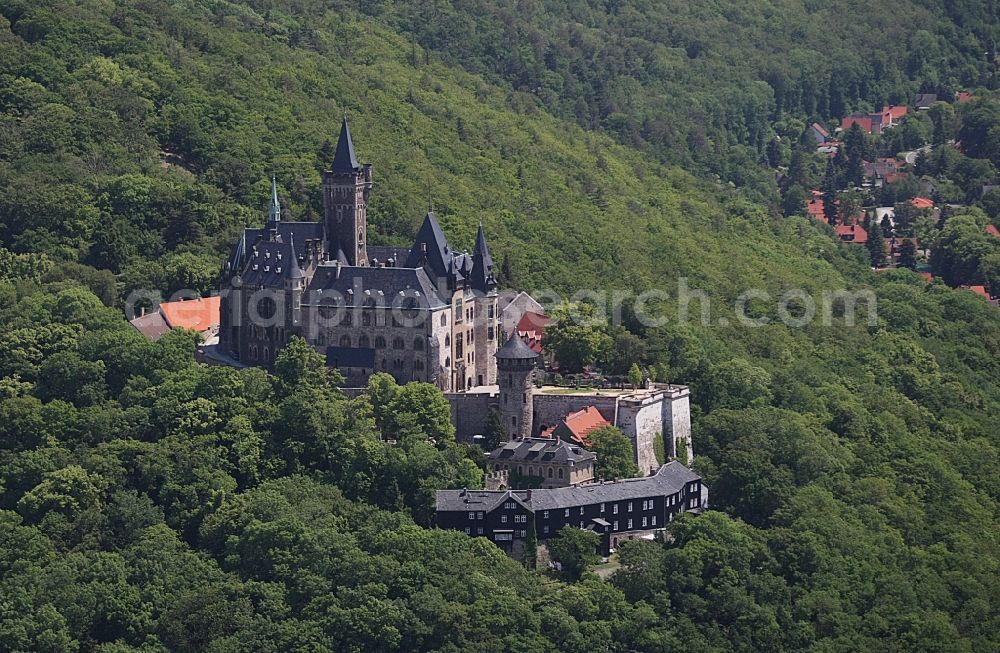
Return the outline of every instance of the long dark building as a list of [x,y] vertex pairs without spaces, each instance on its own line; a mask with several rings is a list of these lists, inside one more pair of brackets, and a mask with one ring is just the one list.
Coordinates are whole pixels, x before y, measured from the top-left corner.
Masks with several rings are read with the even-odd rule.
[[550,538],[566,525],[591,530],[601,535],[601,549],[606,556],[622,541],[651,535],[682,512],[703,510],[707,504],[707,489],[697,474],[675,460],[662,466],[657,473],[649,477],[550,489],[491,491],[467,490],[439,490],[436,497],[437,525],[442,528],[464,531],[468,535],[486,537],[509,553],[517,553],[533,527],[539,541]]

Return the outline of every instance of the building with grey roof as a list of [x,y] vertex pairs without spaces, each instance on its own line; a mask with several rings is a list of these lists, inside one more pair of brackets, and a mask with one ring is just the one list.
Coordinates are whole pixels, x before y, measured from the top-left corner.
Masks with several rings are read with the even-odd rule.
[[596,454],[571,443],[556,438],[528,438],[508,441],[487,455],[487,467],[495,471],[507,471],[512,485],[524,484],[544,488],[561,487],[580,484],[593,480]]
[[700,512],[707,508],[708,492],[699,475],[677,461],[665,464],[654,474],[647,477],[548,489],[487,491],[483,490],[438,490],[436,497],[436,518],[438,527],[463,531],[469,535],[486,537],[509,553],[517,550],[533,529],[540,542],[557,534],[561,528],[568,526],[594,531],[600,535],[602,552],[607,556],[622,540],[650,537],[683,512]]
[[265,227],[245,229],[223,267],[220,294],[222,299],[219,347],[224,355],[242,364],[269,367],[291,336],[303,337],[345,375],[348,385],[363,385],[374,371],[389,372],[398,382],[427,381],[448,392],[495,384],[499,314],[493,263],[482,226],[478,232],[472,253],[453,251],[433,211],[428,211],[412,247],[372,246],[367,243],[367,205],[373,185],[372,165],[359,163],[345,116],[330,169],[323,173],[324,217],[320,222],[292,222],[284,219],[274,178]]

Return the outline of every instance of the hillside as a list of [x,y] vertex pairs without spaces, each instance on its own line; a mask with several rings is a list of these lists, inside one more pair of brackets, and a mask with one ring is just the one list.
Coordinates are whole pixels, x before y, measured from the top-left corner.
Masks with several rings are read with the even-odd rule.
[[[671,140],[625,139],[606,112],[581,120],[520,90],[500,56],[463,37],[427,38],[426,28],[456,24],[445,10],[415,22],[406,6],[366,4],[365,15],[315,2],[76,2],[0,0],[0,463],[0,596],[0,649],[9,650],[819,650],[979,651],[1000,647],[1000,484],[1000,316],[986,301],[903,270],[872,273],[865,252],[839,242],[828,227],[802,218],[779,219],[760,199],[768,194],[717,181]],[[677,290],[679,277],[712,295],[714,326],[606,327],[608,368],[639,362],[693,388],[696,462],[718,512],[677,523],[672,544],[629,547],[609,584],[592,578],[571,586],[528,573],[481,541],[430,529],[429,492],[436,487],[471,487],[482,480],[475,452],[453,444],[429,445],[419,426],[410,426],[398,448],[378,440],[376,424],[387,405],[377,392],[349,402],[300,350],[275,376],[194,365],[191,339],[179,333],[149,344],[120,318],[120,297],[136,287],[214,289],[223,256],[243,225],[263,223],[272,170],[290,217],[319,216],[319,176],[343,113],[348,113],[360,158],[376,166],[370,221],[377,242],[408,244],[430,201],[451,241],[469,246],[481,220],[515,288]],[[745,72],[795,67],[780,43],[745,58],[743,32],[728,32],[733,22],[759,32],[805,20],[804,13],[760,2],[734,16],[731,2],[688,8],[623,2],[617,19],[687,34],[701,68],[689,68],[674,47],[662,55],[677,76],[719,76],[714,92],[743,97]],[[748,287],[770,291],[873,289],[879,298],[876,324],[748,327],[733,322],[733,300]],[[926,3],[902,3],[897,33],[915,38],[924,22],[937,34],[995,36],[995,15],[950,15]],[[516,18],[561,48],[573,39],[557,9],[527,2]],[[656,111],[684,126],[694,100],[654,79],[638,80],[635,98],[673,97]],[[850,106],[910,93],[918,75],[882,72],[868,90],[842,98]],[[839,40],[882,24],[848,3],[828,9]],[[955,86],[989,81],[988,71],[949,53],[938,66]],[[474,3],[455,10],[475,35],[500,30],[495,16]],[[574,17],[591,43],[620,36],[591,13]],[[770,132],[718,153],[757,166],[751,147]],[[901,36],[891,50],[896,58],[920,57],[921,45]],[[755,316],[776,318],[776,307],[764,301],[751,306]],[[671,28],[670,7],[698,30]]]

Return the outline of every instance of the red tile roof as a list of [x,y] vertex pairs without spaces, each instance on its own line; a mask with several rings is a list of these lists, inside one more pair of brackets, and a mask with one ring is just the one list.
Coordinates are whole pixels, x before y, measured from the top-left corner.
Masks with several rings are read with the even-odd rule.
[[907,106],[903,105],[884,105],[882,109],[883,122],[896,122],[907,114]]
[[220,297],[215,296],[192,300],[169,302],[160,304],[160,312],[168,325],[172,328],[183,328],[201,332],[206,331],[213,327],[217,327],[220,323]]
[[568,439],[587,447],[587,436],[596,430],[611,425],[594,406],[589,406],[581,410],[571,413],[557,425],[543,431],[543,435],[556,435],[564,439]]
[[860,225],[841,225],[835,227],[837,235],[842,241],[852,243],[862,244],[867,242],[867,231]]
[[960,91],[955,94],[956,99],[959,103],[963,103],[971,100],[973,96],[972,93],[964,91]]
[[527,311],[522,316],[516,327],[517,334],[534,352],[541,353],[545,327],[553,322],[551,318],[541,313],[531,311]]
[[968,290],[989,300],[992,298],[989,293],[983,285],[970,285],[968,286],[962,286],[962,288]]
[[1000,231],[994,224],[989,224],[986,228],[986,232],[991,235],[995,237],[1000,238]]
[[916,208],[920,209],[929,208],[933,208],[935,205],[934,201],[928,198],[916,197],[911,200],[911,204]]
[[841,128],[845,131],[851,128],[854,124],[858,124],[864,132],[871,133],[872,131],[872,118],[869,116],[849,116],[842,119]]
[[926,281],[929,283],[933,281],[933,277],[932,273],[925,271],[924,272],[920,272],[920,274],[924,279]]

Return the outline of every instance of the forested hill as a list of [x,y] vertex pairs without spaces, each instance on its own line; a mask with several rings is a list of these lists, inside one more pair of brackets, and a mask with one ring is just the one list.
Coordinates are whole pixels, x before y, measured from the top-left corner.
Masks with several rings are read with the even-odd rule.
[[[777,135],[795,141],[807,120],[827,121],[884,104],[909,104],[916,92],[933,92],[949,98],[956,90],[997,86],[995,58],[1000,37],[1000,8],[993,2],[929,2],[918,0],[829,1],[775,0],[748,3],[740,0],[637,2],[530,0],[425,3],[344,2],[403,32],[419,45],[440,53],[455,64],[490,77],[517,94],[519,102],[535,103],[586,128],[604,131],[628,145],[646,150],[660,159],[718,175],[767,199],[773,178],[759,166],[768,142]],[[280,3],[263,0],[252,3],[259,10],[281,10]],[[301,5],[320,11],[325,2]]]
[[[486,14],[478,4],[364,5],[367,14],[310,1],[141,0],[136,2],[0,0],[0,651],[386,650],[485,651],[996,651],[1000,629],[1000,318],[983,299],[902,270],[871,273],[865,251],[840,243],[829,228],[803,218],[778,219],[747,190],[706,176],[689,128],[719,103],[683,99],[700,88],[713,97],[744,97],[756,74],[806,71],[781,46],[751,47],[753,33],[802,24],[803,58],[829,57],[833,43],[792,3],[619,3],[603,12],[572,2],[581,32],[562,31],[569,12],[527,2]],[[484,541],[430,529],[434,488],[479,485],[481,454],[451,442],[447,403],[432,387],[377,385],[350,401],[309,347],[290,347],[272,374],[195,365],[193,338],[177,331],[152,344],[122,320],[120,298],[135,287],[214,289],[223,257],[243,225],[263,223],[272,169],[289,218],[315,218],[321,209],[319,174],[346,111],[360,157],[376,166],[370,215],[374,240],[408,245],[430,200],[455,246],[470,246],[481,219],[508,285],[520,288],[662,288],[674,294],[679,276],[712,295],[714,317],[732,317],[732,300],[744,290],[872,288],[878,295],[878,321],[850,327],[836,311],[832,326],[644,326],[634,321],[582,331],[608,371],[623,372],[634,363],[693,389],[696,461],[717,511],[672,525],[673,541],[623,547],[621,572],[572,584],[527,572]],[[886,45],[898,74],[863,56],[867,91],[843,91],[844,106],[893,99],[920,84],[916,70],[939,71],[941,84],[989,86],[976,51],[996,35],[991,3],[933,6],[902,1],[873,19],[865,7],[833,3],[823,18],[844,42],[897,18],[899,38]],[[622,53],[647,46],[610,27],[625,19],[650,42],[662,40],[663,75],[587,73],[592,84],[615,79],[637,103],[572,115],[544,98],[585,96],[545,71],[577,59],[553,57],[537,71],[552,93],[526,92],[508,76],[510,53],[484,49],[508,12],[563,53],[622,42]],[[726,132],[705,133],[711,151],[757,178],[751,144],[719,113]],[[648,111],[679,132],[678,140],[624,139],[629,117]],[[774,304],[752,303],[753,317],[777,318]],[[690,91],[655,81],[678,77]]]

